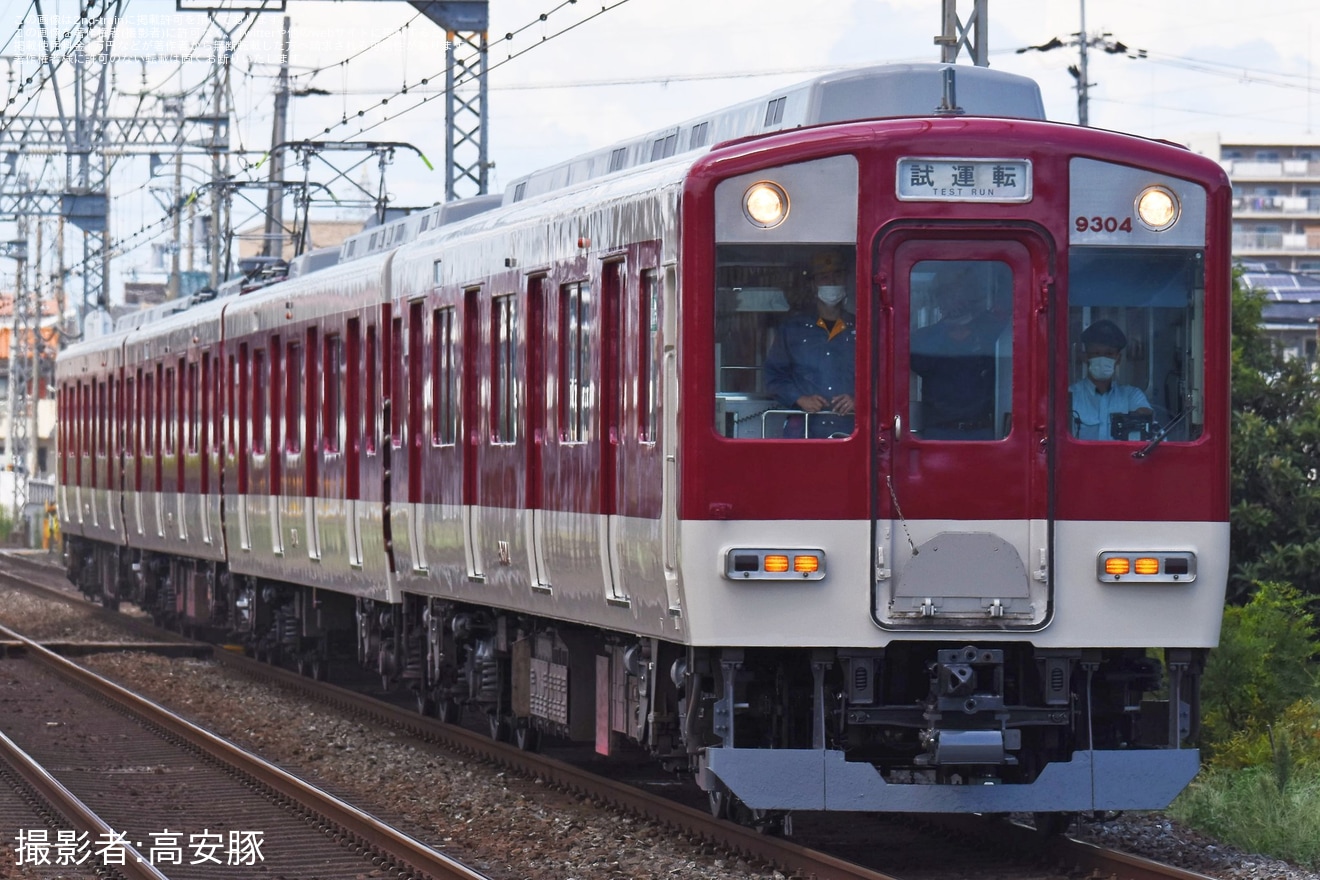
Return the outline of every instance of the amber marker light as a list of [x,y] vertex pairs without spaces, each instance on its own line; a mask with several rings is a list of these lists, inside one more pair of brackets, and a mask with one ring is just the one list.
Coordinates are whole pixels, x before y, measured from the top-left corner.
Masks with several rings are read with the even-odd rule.
[[789,210],[789,200],[786,191],[777,184],[767,181],[754,183],[745,193],[743,206],[746,217],[754,224],[763,228],[772,228],[783,222]]
[[1137,214],[1143,224],[1155,231],[1162,231],[1171,227],[1177,221],[1179,214],[1178,200],[1173,192],[1162,186],[1149,186],[1141,192],[1137,200]]
[[1131,570],[1129,559],[1121,557],[1112,557],[1105,560],[1104,566],[1106,575],[1119,576],[1128,574]]
[[1160,562],[1158,558],[1150,557],[1138,557],[1134,563],[1134,569],[1137,575],[1151,575],[1158,574],[1160,569]]
[[1134,587],[1157,584],[1184,585],[1194,583],[1197,578],[1197,559],[1195,550],[1153,550],[1148,548],[1141,551],[1102,551],[1097,560],[1097,575],[1100,581]]
[[773,547],[731,547],[723,551],[723,572],[725,577],[738,582],[803,581],[813,582],[823,580],[826,575],[826,554],[822,549],[810,547],[786,547],[781,545]]

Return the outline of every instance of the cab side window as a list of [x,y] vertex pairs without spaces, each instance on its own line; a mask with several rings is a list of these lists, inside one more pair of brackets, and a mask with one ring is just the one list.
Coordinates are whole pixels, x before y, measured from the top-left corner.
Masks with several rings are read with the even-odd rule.
[[855,249],[850,245],[721,245],[717,250],[714,357],[716,373],[715,430],[728,438],[791,440],[843,438],[855,433],[856,387]]

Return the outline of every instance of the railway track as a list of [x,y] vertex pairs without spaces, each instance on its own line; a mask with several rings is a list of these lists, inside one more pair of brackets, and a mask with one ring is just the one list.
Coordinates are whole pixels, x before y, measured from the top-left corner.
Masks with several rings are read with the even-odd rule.
[[[1033,830],[1005,822],[972,817],[932,820],[928,830],[901,825],[895,833],[891,819],[860,816],[852,843],[835,844],[839,856],[712,818],[708,813],[656,793],[601,776],[592,770],[499,743],[478,732],[437,722],[408,709],[383,703],[378,697],[312,681],[289,670],[263,664],[228,651],[215,651],[214,658],[249,675],[308,695],[313,699],[416,738],[516,771],[529,777],[662,824],[788,874],[822,878],[947,877],[948,862],[942,862],[952,839],[974,856],[987,861],[978,872],[983,877],[1059,877],[1083,875],[1136,880],[1159,878],[1197,879],[1200,875],[1064,838],[1043,841]],[[151,642],[163,642],[162,632],[144,621],[104,612],[68,591],[58,570],[19,556],[0,556],[0,580],[16,585],[36,581],[43,592],[130,627],[138,637]],[[925,834],[931,837],[915,845],[911,856],[888,860],[898,868],[884,866],[885,853],[901,849],[885,842],[891,835],[912,837]],[[831,833],[814,828],[822,822],[805,816],[798,822],[801,839],[830,839]],[[880,831],[866,832],[872,821]]]
[[62,658],[16,632],[0,627],[7,643],[21,647],[5,659],[4,700],[9,704],[4,741],[6,761],[74,831],[63,852],[55,851],[59,832],[46,826],[21,830],[28,864],[85,864],[88,857],[130,878],[212,878],[218,864],[233,876],[356,878],[372,875],[460,880],[484,880],[485,876],[256,756],[225,742],[172,712]]
[[[14,832],[14,845],[20,845],[19,835],[29,835],[31,829],[39,829],[56,848],[77,837],[79,828],[98,829],[97,837],[110,830],[109,826],[62,785],[41,765],[6,735],[0,733],[0,827]],[[111,866],[97,865],[101,877],[110,880],[137,880],[144,877],[155,878],[158,873],[134,859],[121,871]],[[27,877],[39,868],[36,864],[25,869],[26,854],[6,848],[0,858],[0,877]],[[92,865],[68,865],[62,869],[61,876],[73,880],[89,880],[97,876]],[[63,857],[57,848],[53,859],[57,864]]]

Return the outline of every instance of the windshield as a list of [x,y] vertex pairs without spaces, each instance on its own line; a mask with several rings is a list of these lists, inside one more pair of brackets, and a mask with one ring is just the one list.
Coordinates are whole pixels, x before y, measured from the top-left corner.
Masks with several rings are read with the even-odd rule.
[[1070,256],[1068,306],[1070,435],[1086,441],[1148,441],[1170,425],[1167,441],[1194,440],[1203,430],[1204,329],[1202,323],[1204,292],[1203,253],[1197,249],[1074,247]]

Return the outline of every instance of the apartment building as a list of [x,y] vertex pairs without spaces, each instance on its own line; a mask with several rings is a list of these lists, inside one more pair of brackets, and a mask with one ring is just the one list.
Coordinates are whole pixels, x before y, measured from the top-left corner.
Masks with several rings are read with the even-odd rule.
[[1234,190],[1233,253],[1247,270],[1246,279],[1252,286],[1264,289],[1268,297],[1264,317],[1266,327],[1284,352],[1317,365],[1317,349],[1320,338],[1320,136],[1260,137],[1235,138],[1220,134],[1207,134],[1188,139],[1191,150],[1219,161],[1230,177]]

